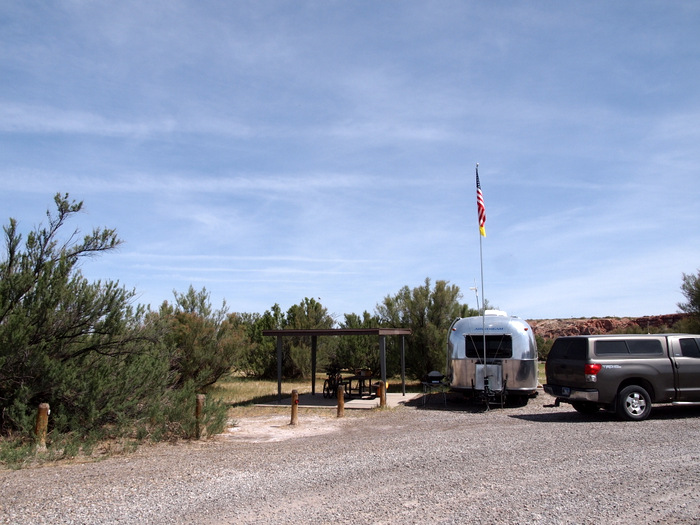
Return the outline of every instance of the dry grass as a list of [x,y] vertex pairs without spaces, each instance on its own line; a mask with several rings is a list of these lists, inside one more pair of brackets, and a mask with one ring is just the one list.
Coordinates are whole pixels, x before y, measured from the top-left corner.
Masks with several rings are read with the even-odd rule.
[[[278,394],[278,381],[253,379],[233,376],[219,381],[209,389],[208,394],[229,404],[234,407],[258,404],[272,401],[276,399]],[[296,389],[300,393],[311,392],[311,380],[290,381],[285,379],[282,383],[282,397],[291,397],[291,392]]]
[[[208,390],[209,395],[230,405],[229,416],[232,418],[288,412],[288,407],[262,407],[257,405],[276,401],[278,394],[278,385],[276,380],[262,380],[233,375],[219,381]],[[282,382],[282,398],[291,397],[292,390],[297,390],[298,394],[310,393],[312,390],[311,379],[289,380],[285,378]],[[401,378],[392,378],[387,381],[389,385],[388,392],[401,392]],[[407,392],[420,392],[422,387],[420,381],[407,381],[406,386]],[[321,394],[326,374],[318,374],[316,381],[316,393]],[[304,410],[315,410],[310,408]]]
[[[289,407],[257,406],[260,404],[267,403],[277,400],[278,394],[278,384],[276,380],[268,380],[254,379],[233,375],[219,381],[208,390],[208,394],[230,405],[229,416],[233,421],[237,418],[271,414],[278,414],[288,412]],[[311,392],[311,380],[283,380],[281,393],[283,398],[291,396],[292,389],[301,394]],[[323,384],[323,379],[317,380],[316,387],[317,392],[321,391]]]
[[[267,380],[255,379],[232,375],[219,381],[208,390],[209,394],[235,407],[269,402],[277,399],[278,391],[278,385],[276,380]],[[310,393],[312,388],[311,379],[301,379],[293,380],[283,379],[282,384],[282,397],[290,397],[292,390],[297,390],[298,394]],[[388,392],[398,392],[402,389],[400,378],[391,378],[387,381],[389,385]],[[316,393],[322,393],[323,383],[326,378],[325,374],[318,374],[316,381]],[[421,385],[419,381],[407,381],[406,386],[407,391],[420,391]]]

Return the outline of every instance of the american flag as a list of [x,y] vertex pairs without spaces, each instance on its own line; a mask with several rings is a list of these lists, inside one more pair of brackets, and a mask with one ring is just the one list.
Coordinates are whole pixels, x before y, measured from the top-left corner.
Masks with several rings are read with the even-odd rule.
[[479,179],[478,168],[478,163],[476,166],[476,177],[477,199],[478,219],[479,225],[479,229],[481,236],[486,236],[485,229],[486,215],[484,201]]

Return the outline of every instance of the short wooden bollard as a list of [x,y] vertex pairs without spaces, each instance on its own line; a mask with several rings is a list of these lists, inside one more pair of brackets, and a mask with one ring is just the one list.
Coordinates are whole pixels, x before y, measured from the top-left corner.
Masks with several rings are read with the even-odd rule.
[[46,451],[46,442],[48,419],[50,408],[48,403],[42,403],[39,405],[35,428],[35,435],[37,443],[37,451]]
[[386,396],[386,385],[384,381],[380,381],[379,386],[380,407],[385,409],[387,403]]
[[202,420],[203,412],[205,401],[206,396],[203,394],[197,394],[196,399],[195,415],[196,423],[196,430],[195,428],[196,439],[201,439],[205,433],[205,430],[202,426]]
[[298,410],[299,398],[297,390],[292,390],[291,405],[291,418],[290,425],[294,426],[298,425]]
[[344,417],[344,390],[341,385],[338,385],[337,392],[337,417],[340,418]]

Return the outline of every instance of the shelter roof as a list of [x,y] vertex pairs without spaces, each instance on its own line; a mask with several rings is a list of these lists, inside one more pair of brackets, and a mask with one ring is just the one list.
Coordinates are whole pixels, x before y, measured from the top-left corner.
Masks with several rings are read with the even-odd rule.
[[336,329],[293,329],[271,330],[263,330],[262,335],[267,336],[333,336],[356,335],[376,335],[380,336],[397,335],[411,335],[411,329],[403,328],[340,328]]

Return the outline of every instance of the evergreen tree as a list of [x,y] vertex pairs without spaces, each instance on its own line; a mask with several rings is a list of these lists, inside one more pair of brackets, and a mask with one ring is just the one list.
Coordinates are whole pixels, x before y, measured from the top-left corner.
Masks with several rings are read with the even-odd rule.
[[235,368],[239,371],[249,376],[269,379],[277,377],[276,339],[262,336],[263,330],[282,329],[284,321],[284,314],[276,303],[271,309],[266,311],[261,315],[256,313],[252,314],[245,313],[236,315],[230,320],[243,330],[245,334],[245,343],[239,349],[236,355]]
[[160,312],[161,320],[168,324],[165,329],[165,340],[170,352],[170,366],[174,376],[173,387],[180,388],[189,382],[193,383],[195,389],[200,390],[215,383],[219,378],[231,371],[244,339],[244,330],[234,317],[228,317],[225,301],[219,310],[214,311],[210,302],[210,295],[205,288],[197,293],[191,285],[186,294],[175,293],[175,305],[171,306],[166,301],[161,307]]
[[382,325],[387,326],[408,328],[412,329],[412,335],[407,338],[406,359],[407,371],[417,377],[421,377],[433,370],[444,370],[446,363],[446,353],[447,331],[454,318],[476,315],[476,311],[469,309],[466,304],[460,304],[461,293],[456,285],[449,285],[448,281],[438,280],[431,291],[431,280],[427,277],[424,284],[411,290],[406,285],[394,296],[386,296],[382,304],[377,305],[377,313]]
[[[284,329],[325,329],[332,328],[335,323],[334,319],[322,305],[321,303],[312,298],[306,298],[297,305],[293,305],[287,312]],[[296,336],[294,337],[286,337],[283,343],[283,374],[288,377],[311,377],[311,339],[307,336]],[[321,360],[325,362],[325,356],[328,352],[327,346],[335,344],[326,338],[317,339],[318,353],[323,356]]]
[[82,209],[82,202],[70,201],[67,194],[54,197],[57,213],[47,212],[48,226],[38,227],[27,235],[24,247],[14,219],[4,228],[6,245],[4,257],[0,262],[0,431],[30,430],[37,405],[43,401],[51,404],[53,425],[61,431],[75,429],[87,430],[108,422],[112,423],[133,415],[141,407],[143,398],[162,387],[167,378],[167,367],[162,366],[162,349],[153,344],[143,320],[144,309],[130,307],[135,292],[124,289],[115,282],[88,282],[78,270],[81,259],[115,249],[121,242],[113,229],[95,229],[79,242],[77,229],[63,241],[59,235],[67,220]]
[[[336,352],[332,363],[339,367],[353,369],[371,369],[377,376],[380,370],[379,347],[378,338],[374,335],[362,335],[360,336],[348,336],[339,338]],[[380,326],[379,317],[370,315],[366,310],[361,317],[356,314],[345,314],[341,328],[376,328]],[[388,358],[386,367],[390,367]]]
[[687,274],[683,273],[683,279],[681,290],[687,301],[677,304],[680,310],[690,315],[690,318],[687,323],[684,323],[684,329],[693,333],[700,333],[700,269],[696,274]]

